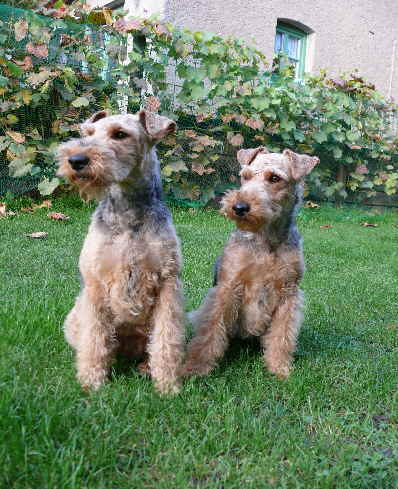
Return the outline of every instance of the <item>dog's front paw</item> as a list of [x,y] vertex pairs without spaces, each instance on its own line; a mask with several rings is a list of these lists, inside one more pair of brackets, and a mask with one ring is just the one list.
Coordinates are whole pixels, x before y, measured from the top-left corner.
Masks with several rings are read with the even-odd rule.
[[206,376],[214,369],[215,365],[202,363],[203,364],[197,364],[188,361],[184,366],[182,369],[182,376],[184,377],[188,377],[195,376],[202,377]]
[[291,372],[291,368],[290,364],[283,364],[273,365],[267,364],[268,369],[270,373],[274,374],[276,377],[282,380],[288,378]]
[[140,363],[139,363],[137,367],[140,374],[146,377],[150,377],[151,375],[149,361],[148,359],[147,359]]
[[180,391],[180,383],[177,381],[155,381],[155,386],[158,392],[163,395],[175,395],[179,393]]
[[93,368],[82,372],[80,371],[77,375],[77,379],[81,385],[83,390],[87,392],[91,390],[94,391],[98,391],[103,384],[105,383],[107,375],[106,371],[102,369]]

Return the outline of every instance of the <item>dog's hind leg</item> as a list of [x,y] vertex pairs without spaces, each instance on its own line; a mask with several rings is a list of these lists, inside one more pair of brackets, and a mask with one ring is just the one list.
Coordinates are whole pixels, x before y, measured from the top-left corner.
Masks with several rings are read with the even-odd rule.
[[200,308],[191,316],[197,327],[195,335],[188,348],[187,359],[184,369],[184,376],[205,376],[216,367],[217,363],[223,356],[228,346],[229,340],[229,330],[236,321],[238,316],[239,295],[233,285],[223,284],[211,289]]
[[81,308],[81,295],[76,300],[75,304],[67,316],[64,323],[64,332],[65,338],[71,347],[72,346],[76,350],[78,346],[81,325],[80,322],[79,317],[81,314],[80,310]]

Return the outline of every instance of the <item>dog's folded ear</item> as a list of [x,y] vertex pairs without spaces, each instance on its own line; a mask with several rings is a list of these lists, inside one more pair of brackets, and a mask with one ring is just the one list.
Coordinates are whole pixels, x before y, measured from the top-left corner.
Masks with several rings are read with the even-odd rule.
[[306,155],[301,155],[294,152],[288,149],[283,150],[283,155],[290,159],[291,167],[291,175],[294,180],[298,180],[304,177],[311,172],[314,167],[319,163],[319,158]]
[[91,129],[91,125],[99,120],[100,120],[109,116],[108,112],[104,110],[102,110],[95,113],[91,116],[83,123],[80,126],[80,131],[83,136],[92,134],[94,131],[92,127]]
[[237,152],[237,159],[241,166],[250,165],[250,164],[255,158],[259,153],[269,153],[269,151],[263,146],[257,147],[259,148],[242,149]]
[[165,117],[149,111],[144,109],[139,112],[139,119],[146,132],[152,141],[155,143],[170,134],[176,131],[177,126],[175,122]]
[[89,119],[87,119],[86,123],[94,123],[101,119],[102,119],[109,116],[109,114],[107,111],[103,110],[101,110],[92,115]]

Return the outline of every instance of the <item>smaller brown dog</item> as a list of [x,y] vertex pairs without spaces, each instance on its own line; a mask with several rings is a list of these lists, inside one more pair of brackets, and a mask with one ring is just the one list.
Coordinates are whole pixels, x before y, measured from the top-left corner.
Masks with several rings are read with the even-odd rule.
[[185,375],[206,375],[213,369],[224,354],[232,337],[258,337],[264,352],[264,360],[270,372],[281,378],[288,377],[291,368],[292,356],[301,324],[302,293],[299,289],[299,283],[303,275],[304,267],[301,238],[296,226],[295,217],[301,202],[303,177],[309,173],[318,162],[318,158],[298,154],[286,149],[282,154],[270,153],[263,147],[241,150],[236,154],[241,166],[241,189],[227,192],[222,202],[222,214],[236,222],[238,229],[232,233],[216,266],[214,288],[210,289],[201,307],[190,316],[197,332],[189,347],[187,361],[184,370]]
[[179,379],[185,344],[183,304],[179,277],[181,266],[180,248],[170,213],[162,200],[160,169],[155,149],[156,143],[176,129],[175,123],[165,117],[143,110],[136,114],[110,116],[104,111],[95,114],[81,126],[81,137],[61,145],[58,152],[59,166],[58,173],[77,186],[83,198],[95,197],[101,202],[94,213],[80,257],[80,267],[82,286],[81,292],[65,321],[65,336],[70,345],[76,350],[78,379],[84,388],[98,389],[105,381],[115,354],[120,353],[141,361],[140,370],[151,375],[160,393],[176,393],[179,388]]

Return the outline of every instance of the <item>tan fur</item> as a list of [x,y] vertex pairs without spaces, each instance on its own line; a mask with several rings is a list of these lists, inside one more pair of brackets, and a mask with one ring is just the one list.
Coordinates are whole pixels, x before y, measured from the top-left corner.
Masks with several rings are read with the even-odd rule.
[[[291,368],[292,356],[301,324],[302,294],[298,285],[305,271],[301,243],[294,221],[295,211],[299,203],[302,177],[312,169],[319,159],[287,153],[280,154],[268,153],[265,147],[239,151],[238,158],[243,166],[241,188],[227,193],[222,202],[221,213],[236,222],[238,229],[232,234],[223,251],[217,274],[217,284],[209,291],[200,308],[190,316],[197,329],[188,350],[187,360],[184,369],[184,375],[206,375],[215,367],[226,351],[230,339],[235,336],[248,337],[253,336],[258,338],[264,350],[264,361],[270,372],[281,378],[288,377]],[[242,202],[250,205],[250,210],[244,215],[238,215],[233,207]]]
[[[65,322],[65,336],[70,345],[77,351],[77,378],[84,388],[98,389],[106,379],[111,364],[118,352],[128,358],[142,361],[138,368],[144,373],[150,373],[158,390],[162,393],[176,393],[179,389],[179,376],[184,350],[184,320],[180,281],[181,259],[179,243],[170,218],[164,219],[165,208],[156,200],[152,207],[135,208],[129,201],[140,188],[134,186],[137,178],[150,180],[150,165],[156,168],[153,151],[153,136],[145,126],[145,114],[138,116],[109,116],[100,113],[83,124],[83,139],[64,144],[59,151],[60,166],[59,173],[79,187],[83,196],[112,196],[93,217],[81,252],[79,264],[84,286]],[[73,170],[68,162],[68,156],[83,153],[90,157],[89,165],[80,171]],[[156,115],[150,115],[151,131],[158,123],[163,135],[167,133],[167,123],[174,125],[172,121]],[[112,136],[115,130],[122,130],[129,134],[129,138],[116,140]],[[158,222],[145,215],[146,208],[153,214],[160,208]],[[112,201],[123,209],[113,212]]]

